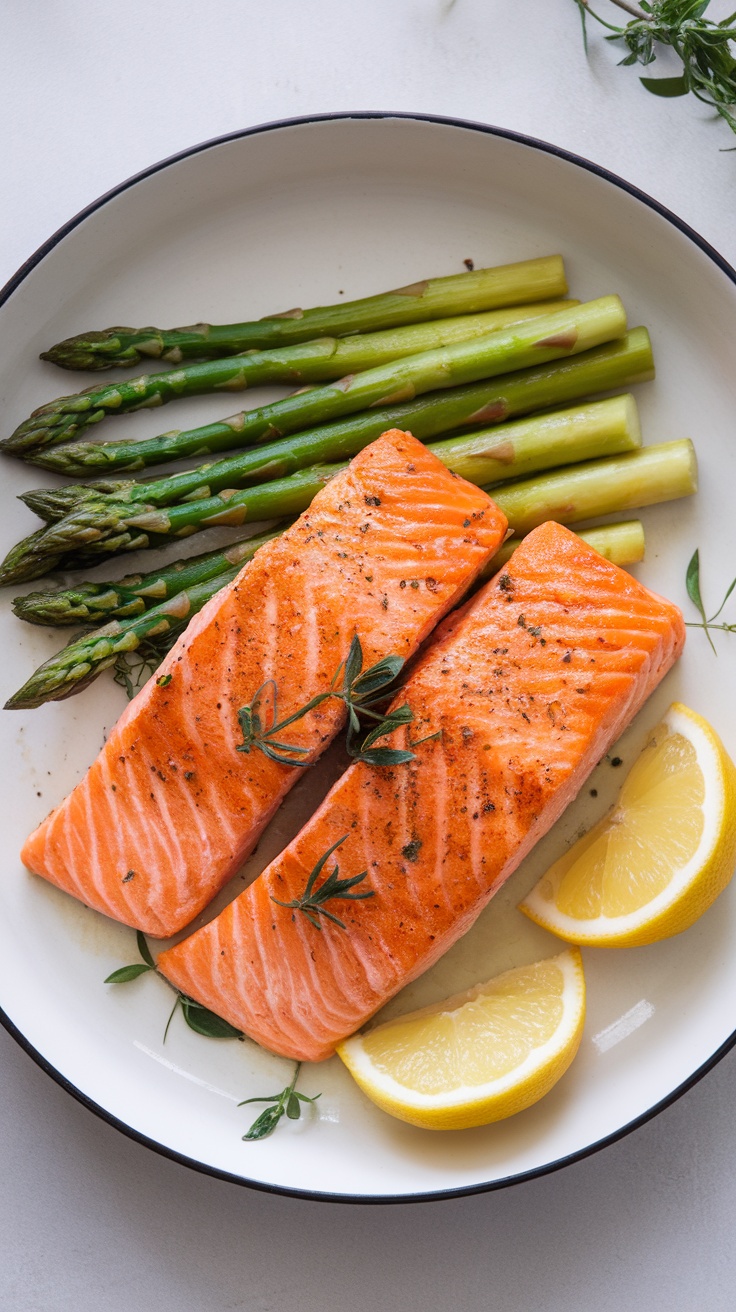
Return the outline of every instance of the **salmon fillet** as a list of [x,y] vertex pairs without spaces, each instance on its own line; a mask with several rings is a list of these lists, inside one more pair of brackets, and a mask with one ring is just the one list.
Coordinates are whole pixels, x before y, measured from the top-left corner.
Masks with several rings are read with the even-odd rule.
[[[447,618],[401,691],[415,714],[415,723],[391,737],[392,745],[442,729],[442,738],[416,746],[416,759],[407,765],[376,769],[357,762],[338,780],[313,818],[256,881],[209,924],[159,957],[158,966],[176,986],[279,1054],[315,1062],[326,1057],[402,987],[430,967],[470,926],[495,892],[575,796],[589,773],[682,651],[685,629],[678,607],[654,595],[563,527],[549,522],[533,531],[517,549],[506,568],[457,614]],[[345,834],[345,840],[323,869],[317,887],[339,861],[341,879],[368,872],[356,891],[372,889],[374,896],[362,901],[330,901],[324,905],[345,923],[344,930],[322,916],[318,931],[303,913],[277,904],[299,898],[318,859]]]
[[[392,430],[367,447],[315,497],[309,510],[279,538],[264,545],[230,585],[221,590],[193,620],[158,671],[127,708],[82,782],[27,840],[21,857],[29,868],[97,910],[154,936],[170,936],[193,919],[240,866],[301,770],[272,760],[255,747],[247,755],[236,748],[244,742],[237,715],[269,678],[277,683],[280,720],[329,687],[357,632],[364,649],[364,669],[391,653],[408,658],[468,586],[504,539],[507,520],[485,493],[454,475],[410,435]],[[314,761],[345,722],[344,703],[332,698],[288,729],[288,741],[307,750],[301,760]]]

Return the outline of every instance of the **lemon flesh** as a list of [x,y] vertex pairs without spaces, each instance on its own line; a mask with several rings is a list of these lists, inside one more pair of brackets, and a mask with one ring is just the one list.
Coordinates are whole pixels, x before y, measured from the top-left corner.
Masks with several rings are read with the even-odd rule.
[[736,769],[716,733],[700,715],[675,702],[652,734],[624,783],[614,809],[566,852],[537,884],[519,907],[530,919],[570,942],[610,947],[645,945],[676,934],[691,926],[730,882],[736,863]]
[[551,959],[516,968],[451,999],[380,1025],[364,1034],[355,1035],[338,1047],[339,1055],[367,1096],[386,1112],[412,1124],[433,1129],[462,1129],[491,1123],[530,1106],[551,1089],[569,1066],[580,1044],[585,1012],[585,986],[580,952],[572,948]]

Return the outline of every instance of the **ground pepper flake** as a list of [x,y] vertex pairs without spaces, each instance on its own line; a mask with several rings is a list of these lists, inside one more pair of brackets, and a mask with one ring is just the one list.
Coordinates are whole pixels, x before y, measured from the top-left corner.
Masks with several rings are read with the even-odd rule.
[[401,848],[402,855],[405,859],[412,862],[416,862],[418,858],[419,852],[422,846],[422,841],[419,839],[413,839]]

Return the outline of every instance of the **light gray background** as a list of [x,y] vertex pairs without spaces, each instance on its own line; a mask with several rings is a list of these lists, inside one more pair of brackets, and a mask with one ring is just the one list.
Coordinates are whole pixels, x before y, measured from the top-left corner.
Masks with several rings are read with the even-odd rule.
[[[15,1312],[125,1312],[146,1306],[161,1312],[270,1312],[445,1308],[467,1312],[602,1312],[638,1309],[711,1312],[736,1306],[734,1248],[736,1105],[734,1055],[655,1121],[601,1154],[549,1177],[498,1193],[448,1203],[366,1208],[313,1204],[259,1194],[195,1174],[129,1141],[72,1101],[0,1029],[0,1309]],[[378,109],[430,112],[484,121],[550,140],[618,172],[673,209],[736,264],[736,156],[719,152],[735,139],[694,100],[658,100],[641,90],[635,70],[615,68],[617,55],[591,23],[591,59],[585,63],[574,0],[200,0],[124,0],[2,0],[1,4],[0,283],[67,218],[128,175],[195,142],[259,122],[333,110]],[[710,13],[721,18],[729,9],[715,0]],[[616,10],[601,0],[600,11],[615,20]]]

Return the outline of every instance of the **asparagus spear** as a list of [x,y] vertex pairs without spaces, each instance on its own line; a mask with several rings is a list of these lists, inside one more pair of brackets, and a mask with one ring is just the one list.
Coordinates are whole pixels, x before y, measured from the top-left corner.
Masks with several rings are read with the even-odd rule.
[[237,542],[223,549],[217,549],[163,566],[147,574],[133,574],[118,580],[106,582],[84,581],[71,588],[31,593],[14,598],[12,605],[15,614],[26,622],[54,627],[104,623],[114,619],[133,618],[201,583],[216,579],[248,561],[260,545],[278,535],[285,526],[283,522],[270,531]]
[[247,522],[271,520],[301,513],[320,489],[345,465],[313,465],[288,477],[241,492],[234,492],[230,500],[225,492],[217,497],[163,509],[128,505],[110,499],[89,502],[61,520],[28,537],[11,549],[0,567],[0,585],[39,578],[55,569],[87,568],[117,554],[164,545],[173,538],[182,538],[208,527],[239,526]]
[[[200,501],[159,509],[132,508],[113,502],[90,505],[23,541],[9,553],[0,570],[0,583],[36,578],[56,567],[84,567],[103,557],[162,544],[169,538],[186,537],[203,528],[229,526],[300,514],[316,494],[345,464],[312,466],[275,482]],[[696,467],[692,442],[684,440],[575,465],[508,485],[490,486],[495,500],[504,511],[513,530],[523,533],[549,517],[567,523],[691,494],[696,488]]]
[[[231,526],[301,512],[328,478],[344,466],[313,464],[286,477],[240,491],[229,486],[213,496],[210,487],[200,485],[197,496],[168,507],[120,500],[95,493],[73,505],[70,513],[12,549],[0,569],[0,583],[36,578],[56,567],[79,567],[102,556],[159,544],[163,536],[181,537],[211,526]],[[496,482],[533,469],[636,447],[640,440],[635,408],[630,398],[624,397],[582,408],[583,413],[573,410],[508,425],[500,442],[498,429],[457,437],[430,446],[449,468],[476,483]]]
[[[238,564],[210,579],[196,584],[145,613],[128,619],[115,620],[77,639],[39,667],[27,682],[6,702],[6,709],[29,709],[53,700],[61,700],[83,690],[106,668],[115,662],[119,655],[137,650],[144,644],[161,644],[161,656],[196,611],[202,608],[211,597],[235,577],[242,565]],[[585,531],[580,535],[610,560],[622,565],[641,559],[643,555],[643,530],[638,520],[629,523],[611,524]],[[489,577],[508,560],[519,539],[510,540],[484,569],[483,578]]]
[[[305,433],[161,479],[133,480],[103,480],[48,489],[35,489],[21,495],[21,500],[50,524],[86,504],[108,496],[122,503],[161,506],[212,496],[225,489],[239,488],[285,475],[319,461],[350,458],[382,432],[391,427],[408,428],[422,441],[451,424],[455,428],[461,415],[476,412],[483,397],[475,386],[463,390],[465,397],[453,397],[452,392],[436,394],[436,405],[411,416],[413,402],[376,417],[370,413]],[[542,467],[571,462],[640,445],[640,427],[633,397],[619,397],[563,411],[533,416],[475,434],[476,444],[467,446],[468,457],[494,449],[498,474],[491,463],[485,479],[512,477]],[[441,460],[443,447],[441,443],[436,451]],[[465,466],[456,471],[465,475]]]
[[555,520],[564,524],[575,524],[588,519],[692,495],[697,489],[697,464],[692,441],[685,439],[640,449],[627,454],[596,460],[543,474],[503,487],[488,489],[499,507],[503,510],[514,533],[523,535],[546,520]]
[[555,301],[429,322],[344,338],[325,337],[301,344],[198,363],[117,382],[105,382],[76,394],[59,397],[37,408],[11,435],[7,448],[17,453],[69,441],[106,418],[160,405],[192,395],[246,390],[259,385],[310,383],[333,380],[408,356],[473,338],[580,304],[576,301]]
[[[411,399],[422,393],[468,383],[572,355],[625,335],[626,315],[618,296],[609,296],[478,337],[420,353],[343,378],[331,384],[306,389],[280,400],[242,413],[220,424],[206,426],[204,445],[201,430],[192,430],[125,444],[123,459],[150,464],[201,453],[203,449],[214,451],[266,441],[357,411]],[[0,442],[1,449],[52,469],[56,466],[45,458],[46,450],[59,440],[50,429]]]
[[[146,575],[134,574],[119,580],[102,582],[83,581],[70,588],[29,593],[13,599],[12,608],[18,618],[37,625],[59,627],[101,624],[116,619],[128,619],[140,615],[199,583],[216,580],[251,558],[253,547],[281,534],[283,526],[236,543],[224,549],[217,549],[160,567]],[[619,564],[636,563],[644,558],[644,534],[640,521],[633,520],[581,532],[581,536],[607,558]],[[485,579],[508,561],[520,539],[512,537],[507,540],[481,575]]]
[[[298,467],[293,458],[308,447],[310,462],[355,454],[362,446],[391,427],[405,428],[424,439],[453,429],[501,422],[515,416],[557,406],[594,393],[651,379],[655,374],[649,334],[640,326],[617,340],[574,356],[486,381],[421,395],[413,400],[348,416],[229,458],[227,486],[237,486],[240,478],[263,479],[272,471],[282,476]],[[145,467],[141,454],[131,456],[131,443],[78,443],[36,454],[35,462],[64,475],[87,475],[100,470],[133,471]],[[194,455],[226,449],[234,444],[232,426],[240,422],[240,415],[229,420],[190,431],[186,435]],[[65,488],[25,494],[24,500],[43,517],[52,521],[68,511]],[[131,481],[107,479],[93,482],[94,489],[126,498]],[[151,443],[145,455],[151,464],[160,463]],[[176,484],[175,496],[181,496],[181,483]],[[165,490],[162,502],[172,499]]]
[[[585,541],[606,559],[620,566],[638,563],[644,559],[645,549],[645,538],[643,524],[638,520],[628,520],[599,526],[578,531],[578,536]],[[507,563],[521,540],[521,536],[509,537],[479,576],[483,580],[490,578]]]
[[[637,406],[632,396],[623,395],[566,410],[538,415],[495,428],[430,444],[429,449],[456,473],[476,483],[506,481],[535,471],[638,448],[641,442]],[[13,608],[19,617],[35,623],[64,625],[137,614],[156,602],[200,580],[200,568],[208,571],[207,578],[226,566],[225,558],[235,547],[225,552],[211,552],[146,576],[135,575],[117,585],[85,583],[68,590],[36,592],[14,599]],[[96,494],[82,484],[76,491],[89,494],[87,501],[95,502]],[[146,488],[147,484],[131,484],[131,493]],[[77,509],[85,505],[85,497],[79,497]]]
[[506,482],[545,469],[578,464],[583,460],[632,451],[641,446],[641,430],[636,402],[629,393],[559,411],[547,412],[462,436],[456,436],[428,444],[428,448],[456,474],[473,483],[484,485]]
[[564,296],[567,288],[562,259],[558,255],[418,282],[383,294],[341,304],[307,310],[294,309],[256,321],[224,325],[199,324],[170,330],[118,328],[80,334],[57,344],[40,357],[66,368],[91,370],[119,366],[131,366],[146,358],[162,358],[178,364],[185,358],[207,359],[302,342],[324,335],[340,336]]
[[77,639],[41,666],[19,691],[8,700],[4,709],[23,709],[38,706],[49,700],[61,700],[84,689],[106,668],[115,663],[119,655],[136,650],[150,640],[167,641],[183,630],[191,617],[218,591],[235,577],[239,570],[237,566],[214,579],[200,583],[138,616],[125,620],[115,620]]

